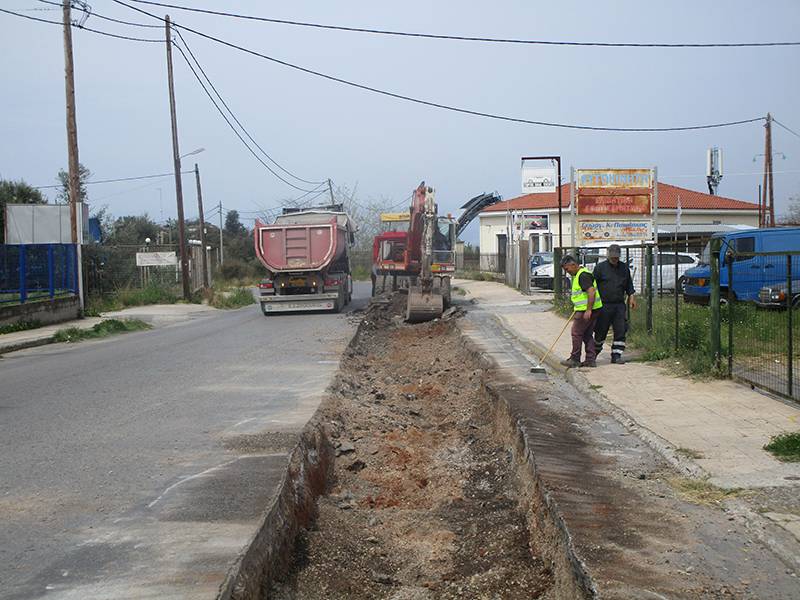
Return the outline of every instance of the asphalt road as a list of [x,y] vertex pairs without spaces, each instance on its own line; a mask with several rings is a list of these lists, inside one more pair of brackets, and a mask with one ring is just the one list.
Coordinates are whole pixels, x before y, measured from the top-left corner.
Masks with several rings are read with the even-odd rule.
[[[346,313],[263,316],[256,305],[238,310],[195,314],[187,321],[152,330],[72,345],[61,344],[9,354],[0,359],[0,598],[115,598],[212,597],[234,557],[254,531],[254,523],[282,472],[294,435],[312,415],[356,326],[356,319]],[[369,285],[357,284],[350,310],[366,305]],[[258,439],[258,451],[246,448]]]

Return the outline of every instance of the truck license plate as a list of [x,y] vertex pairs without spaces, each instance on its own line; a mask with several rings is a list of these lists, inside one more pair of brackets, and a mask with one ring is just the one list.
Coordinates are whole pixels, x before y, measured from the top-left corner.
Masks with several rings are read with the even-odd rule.
[[298,278],[290,278],[289,281],[289,285],[292,286],[301,287],[305,287],[306,285],[306,280],[303,276]]
[[329,310],[333,308],[333,301],[314,301],[312,302],[289,302],[269,303],[265,304],[265,307],[268,312],[296,311],[301,310]]

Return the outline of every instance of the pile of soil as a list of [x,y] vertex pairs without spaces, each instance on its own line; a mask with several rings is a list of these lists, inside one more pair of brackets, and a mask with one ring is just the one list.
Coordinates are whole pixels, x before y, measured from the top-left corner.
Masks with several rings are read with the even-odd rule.
[[270,591],[271,599],[374,598],[405,600],[436,598],[536,598],[546,596],[554,577],[530,543],[531,537],[514,493],[512,455],[493,438],[491,405],[482,388],[482,372],[475,357],[466,349],[452,321],[442,320],[414,326],[402,324],[398,316],[404,312],[404,296],[382,297],[370,306],[343,360],[334,391],[322,407],[336,448],[335,477],[330,494],[319,499],[319,516],[311,530],[303,531],[297,543],[293,567]]

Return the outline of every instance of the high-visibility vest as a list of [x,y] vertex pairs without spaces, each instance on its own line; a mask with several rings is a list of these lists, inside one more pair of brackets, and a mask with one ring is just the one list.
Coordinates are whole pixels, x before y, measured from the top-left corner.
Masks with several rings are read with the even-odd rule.
[[[588,304],[588,293],[582,290],[579,283],[579,278],[582,273],[592,273],[587,269],[582,266],[572,278],[571,299],[576,312],[586,311]],[[593,286],[595,289],[595,298],[592,310],[598,309],[602,307],[602,303],[596,281],[593,276]]]

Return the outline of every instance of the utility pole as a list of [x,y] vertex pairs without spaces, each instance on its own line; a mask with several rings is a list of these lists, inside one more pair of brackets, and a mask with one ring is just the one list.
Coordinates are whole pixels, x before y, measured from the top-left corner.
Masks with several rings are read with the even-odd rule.
[[71,28],[71,0],[63,0],[62,10],[64,35],[65,79],[66,105],[66,118],[68,158],[68,182],[71,228],[71,241],[76,251],[76,274],[80,309],[82,314],[84,309],[82,259],[81,246],[79,242],[77,204],[80,200],[79,160],[75,100],[74,71],[73,54]]
[[332,188],[332,183],[330,178],[328,178],[327,183],[328,183],[329,191],[331,201],[331,205],[335,203]]
[[202,197],[199,169],[198,164],[195,162],[195,169],[197,192],[198,209],[199,215],[200,237],[202,248],[202,257],[203,283],[204,289],[208,289],[209,285],[208,266],[206,247],[205,226]]
[[191,296],[189,277],[187,250],[186,246],[184,217],[180,159],[178,139],[176,110],[174,89],[171,34],[171,23],[169,15],[165,15],[165,22],[166,46],[169,95],[172,136],[173,153],[177,202],[178,234],[178,240],[180,251],[183,296],[185,300],[189,300]]
[[224,260],[223,241],[223,206],[221,200],[219,203],[219,245],[220,251],[219,262],[221,266]]
[[765,146],[764,169],[762,194],[764,209],[764,227],[775,227],[773,178],[772,167],[771,115],[769,112],[766,117],[765,130]]

